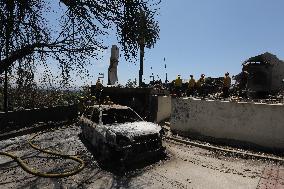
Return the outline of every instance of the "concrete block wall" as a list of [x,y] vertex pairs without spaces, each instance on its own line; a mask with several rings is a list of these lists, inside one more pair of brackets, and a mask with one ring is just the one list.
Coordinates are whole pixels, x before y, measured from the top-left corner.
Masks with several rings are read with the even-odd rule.
[[233,140],[255,144],[259,146],[271,149],[284,150],[284,106],[281,104],[277,104],[273,105],[252,103],[220,101],[206,100],[200,100],[188,98],[177,98],[172,100],[171,129],[179,133],[190,134],[194,134],[211,137],[219,139],[226,139]]

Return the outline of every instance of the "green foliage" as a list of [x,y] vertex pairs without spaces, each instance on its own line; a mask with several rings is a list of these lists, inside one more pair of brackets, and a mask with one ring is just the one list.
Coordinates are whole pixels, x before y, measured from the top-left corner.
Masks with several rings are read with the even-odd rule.
[[125,87],[128,88],[133,88],[137,87],[137,83],[136,80],[132,81],[130,80],[132,79],[129,79],[126,84]]
[[28,109],[37,108],[49,107],[75,104],[77,103],[80,96],[80,92],[79,91],[61,90],[55,88],[45,89],[38,87],[36,85],[34,86],[28,90],[20,90],[16,88],[12,88],[9,90],[10,102],[9,100],[10,107],[14,107],[10,110]]

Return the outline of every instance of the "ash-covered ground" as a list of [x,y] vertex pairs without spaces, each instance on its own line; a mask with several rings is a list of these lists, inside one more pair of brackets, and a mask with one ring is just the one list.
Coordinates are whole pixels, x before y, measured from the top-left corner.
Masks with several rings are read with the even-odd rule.
[[[119,173],[119,172],[108,169],[101,168],[101,166],[87,149],[79,137],[80,132],[80,128],[75,124],[70,126],[47,132],[41,134],[35,138],[34,143],[42,148],[60,152],[71,155],[76,155],[82,158],[86,163],[86,167],[79,174],[64,178],[44,178],[32,175],[24,171],[15,161],[8,157],[0,156],[0,188],[6,189],[9,188],[37,188],[41,189],[46,188],[58,189],[65,188],[144,188],[200,188],[204,189],[225,188],[223,189],[246,188],[259,189],[268,187],[280,189],[284,189],[284,167],[282,163],[254,159],[250,158],[243,159],[236,156],[221,153],[203,149],[175,142],[167,141],[163,141],[168,153],[168,157],[152,164],[146,164],[141,168]],[[32,135],[29,134],[0,141],[0,151],[10,152],[22,158],[29,166],[44,172],[59,172],[72,169],[78,164],[71,160],[62,159],[46,154],[40,152],[30,147],[27,141]]]

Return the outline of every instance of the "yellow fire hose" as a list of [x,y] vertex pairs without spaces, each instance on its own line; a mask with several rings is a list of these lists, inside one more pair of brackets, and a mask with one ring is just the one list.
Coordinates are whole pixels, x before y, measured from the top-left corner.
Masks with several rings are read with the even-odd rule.
[[26,163],[19,157],[7,152],[0,152],[0,156],[1,155],[7,156],[13,159],[18,163],[21,168],[27,172],[36,176],[52,178],[60,178],[74,175],[81,171],[85,166],[85,164],[83,160],[75,156],[62,154],[60,153],[42,149],[32,143],[32,140],[39,134],[37,134],[33,136],[28,140],[29,145],[33,148],[44,153],[62,157],[62,158],[67,159],[71,159],[79,163],[79,165],[75,168],[73,170],[60,173],[50,173],[40,172],[37,170],[33,168],[28,167]]

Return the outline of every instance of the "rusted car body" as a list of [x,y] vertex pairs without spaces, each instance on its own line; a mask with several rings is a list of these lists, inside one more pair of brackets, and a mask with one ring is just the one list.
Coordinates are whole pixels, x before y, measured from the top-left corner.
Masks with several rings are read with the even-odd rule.
[[139,115],[130,108],[126,106],[114,105],[95,105],[87,108],[85,113],[81,117],[79,122],[81,126],[83,136],[91,145],[97,154],[105,160],[111,160],[115,159],[120,161],[137,160],[147,158],[150,156],[155,156],[163,152],[164,148],[162,145],[162,129],[159,125],[149,122],[144,121]]

